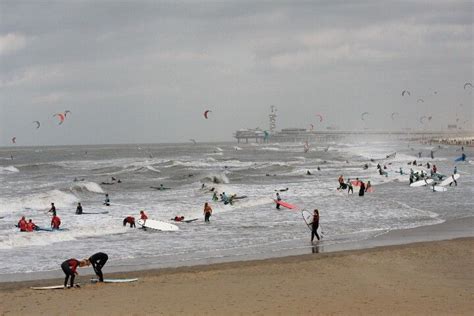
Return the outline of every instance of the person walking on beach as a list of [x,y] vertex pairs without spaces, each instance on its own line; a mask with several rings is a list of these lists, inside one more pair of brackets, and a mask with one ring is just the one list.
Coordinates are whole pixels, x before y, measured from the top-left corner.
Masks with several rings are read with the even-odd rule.
[[315,235],[318,241],[320,240],[320,236],[318,235],[317,230],[319,227],[319,213],[318,209],[315,209],[314,211],[312,224],[311,237],[311,242],[312,244],[314,239]]
[[282,200],[278,192],[276,194],[276,209],[280,209],[280,204],[278,203]]
[[98,253],[93,254],[88,260],[92,266],[95,272],[99,279],[99,282],[104,282],[102,270],[103,266],[104,266],[108,259],[108,255],[102,252],[98,252]]
[[77,208],[76,209],[76,213],[74,214],[78,215],[81,215],[83,212],[83,210],[80,202],[79,201]]
[[65,275],[64,286],[64,287],[68,289],[67,284],[70,277],[70,288],[74,287],[74,281],[75,277],[78,273],[77,272],[77,267],[83,267],[88,265],[88,264],[87,260],[82,260],[80,261],[76,259],[72,258],[65,261],[61,264],[61,267],[66,276]]
[[49,211],[48,212],[48,213],[52,213],[53,217],[57,216],[56,215],[56,209],[54,203],[51,203],[51,207]]
[[211,214],[212,216],[212,209],[208,202],[206,202],[204,206],[204,211],[203,211],[205,218],[205,222],[210,222],[210,219],[209,221]]

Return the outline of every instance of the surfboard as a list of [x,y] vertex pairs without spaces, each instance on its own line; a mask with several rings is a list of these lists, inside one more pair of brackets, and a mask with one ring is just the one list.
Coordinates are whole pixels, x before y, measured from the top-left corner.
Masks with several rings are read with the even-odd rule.
[[179,230],[179,227],[170,223],[149,219],[145,221],[141,219],[139,219],[136,223],[143,227],[162,231],[175,231]]
[[[30,289],[35,290],[52,290],[65,289],[64,285],[56,285],[52,286],[36,287],[30,287]],[[75,287],[80,287],[80,285],[79,284],[75,284]]]
[[35,230],[38,231],[57,232],[55,231],[65,231],[69,229],[66,228],[53,229],[49,227],[48,228],[44,228],[37,226],[36,226]]
[[[309,230],[312,231],[313,214],[312,214],[308,211],[307,210],[303,210],[302,213],[303,218]],[[321,238],[322,238],[322,235],[321,226],[319,226],[317,231]]]
[[178,223],[182,222],[189,223],[193,222],[198,220],[198,218],[188,219],[184,219],[180,221],[176,220],[173,217],[171,220]]
[[354,180],[350,181],[353,186],[360,186],[361,182],[360,180]]
[[465,161],[466,157],[467,156],[463,156],[456,158],[454,161],[456,162]]
[[415,182],[411,184],[410,183],[410,187],[419,187],[423,186],[428,185],[434,182],[434,180],[432,179],[422,179],[424,180],[420,180]]
[[80,215],[84,214],[89,215],[106,214],[110,213],[108,211],[105,211],[101,212],[84,212],[81,214],[77,214],[75,215]]
[[294,209],[297,207],[293,205],[284,201],[280,201],[274,200],[274,202],[280,205],[289,209]]
[[454,174],[453,176],[450,176],[446,178],[446,179],[441,182],[440,182],[438,186],[445,186],[449,185],[449,184],[454,182],[453,177],[454,175],[454,179],[456,180],[460,178],[460,175],[458,174]]
[[[129,279],[104,279],[104,283],[126,283],[138,281],[138,278],[133,278]],[[93,283],[95,283],[99,282],[99,279],[91,279],[90,281]]]
[[435,186],[433,187],[433,191],[440,192],[446,192],[447,190],[445,187]]

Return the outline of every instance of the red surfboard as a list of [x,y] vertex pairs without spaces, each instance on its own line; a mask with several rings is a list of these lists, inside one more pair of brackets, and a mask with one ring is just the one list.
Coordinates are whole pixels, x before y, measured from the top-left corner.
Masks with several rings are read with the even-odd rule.
[[274,202],[280,205],[289,209],[293,209],[297,208],[297,207],[289,203],[282,201],[273,200],[276,201]]

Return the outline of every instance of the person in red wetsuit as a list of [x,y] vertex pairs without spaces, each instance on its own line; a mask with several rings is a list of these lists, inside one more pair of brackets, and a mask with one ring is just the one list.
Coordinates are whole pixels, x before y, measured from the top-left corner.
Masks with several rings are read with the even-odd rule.
[[141,211],[140,212],[140,219],[144,221],[145,223],[146,221],[148,218],[148,217],[143,210]]
[[87,260],[82,260],[80,261],[76,259],[72,258],[65,261],[61,264],[61,267],[66,276],[65,275],[64,287],[67,288],[67,284],[70,277],[70,287],[74,287],[74,283],[75,275],[77,275],[77,267],[83,267],[88,265],[91,263]]
[[32,232],[36,229],[36,225],[32,222],[32,218],[31,220],[30,218],[27,224],[26,231],[28,232]]
[[135,224],[135,218],[132,216],[127,216],[123,221],[123,226],[126,226],[127,223],[130,224],[130,228],[135,227],[136,227]]
[[59,217],[57,216],[53,216],[52,220],[51,221],[51,228],[54,229],[59,229],[60,225],[61,225],[61,221]]
[[23,217],[22,215],[22,217],[19,221],[17,225],[21,232],[26,232],[27,230],[27,222],[24,215]]

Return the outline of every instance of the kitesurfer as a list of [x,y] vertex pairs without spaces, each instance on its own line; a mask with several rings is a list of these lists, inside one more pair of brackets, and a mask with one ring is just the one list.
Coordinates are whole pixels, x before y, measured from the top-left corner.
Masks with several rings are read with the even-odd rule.
[[104,281],[103,276],[102,269],[108,259],[108,255],[102,252],[98,252],[98,253],[93,254],[88,260],[92,266],[95,272],[99,279],[99,283]]
[[51,203],[51,207],[49,211],[48,212],[48,213],[52,213],[53,217],[56,216],[56,209],[54,203]]
[[64,285],[65,288],[69,288],[67,286],[67,284],[70,277],[70,287],[74,287],[74,282],[75,276],[79,273],[76,271],[78,266],[81,267],[88,265],[88,263],[85,259],[80,261],[76,259],[72,258],[65,261],[61,264],[61,267],[66,276],[65,278]]
[[32,231],[36,230],[36,226],[32,221],[32,219],[29,219],[29,220],[26,227],[26,231],[29,232],[34,232]]
[[210,222],[210,220],[209,220],[212,213],[212,209],[208,202],[205,202],[204,208],[203,212],[205,217],[205,222]]
[[314,237],[315,235],[318,241],[320,240],[320,236],[318,235],[317,230],[319,226],[319,212],[316,208],[314,211],[314,212],[312,224],[311,237],[311,243],[313,243]]
[[278,203],[282,200],[278,192],[276,194],[276,209],[280,209],[280,204]]
[[126,226],[127,223],[130,224],[130,228],[135,227],[136,227],[135,224],[135,218],[132,216],[126,216],[128,217],[124,218],[123,222],[123,226]]
[[27,230],[27,222],[24,215],[23,217],[22,215],[22,217],[19,221],[17,225],[17,226],[20,230],[20,232],[26,232]]
[[76,215],[81,215],[83,212],[82,206],[80,202],[79,201],[76,209]]
[[105,196],[105,200],[103,204],[107,206],[110,206],[110,201],[108,193],[106,193]]
[[61,221],[59,217],[55,215],[52,218],[51,223],[51,227],[54,231],[54,229],[59,229],[61,224]]

